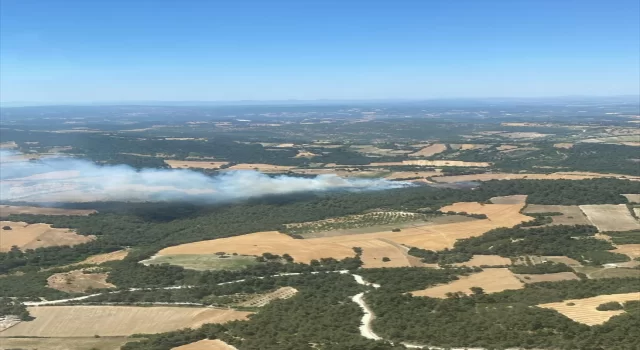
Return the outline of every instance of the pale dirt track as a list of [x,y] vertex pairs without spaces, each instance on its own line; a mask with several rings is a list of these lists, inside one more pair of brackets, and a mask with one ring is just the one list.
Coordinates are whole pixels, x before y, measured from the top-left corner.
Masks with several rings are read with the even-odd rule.
[[12,214],[21,214],[44,215],[70,215],[84,216],[97,212],[94,210],[68,209],[39,207],[22,206],[18,206],[0,205],[0,217],[4,217],[8,216]]
[[223,323],[234,320],[244,320],[251,312],[222,309],[182,307],[140,307],[118,306],[42,306],[38,307],[27,307],[30,313],[36,320],[21,323],[0,333],[1,337],[27,336],[32,337],[88,337],[96,335],[105,336],[124,336],[139,333],[161,333],[184,328],[196,328],[206,323]]
[[206,339],[196,342],[192,343],[170,349],[173,350],[236,350],[238,349],[218,339],[213,340]]
[[[79,235],[72,230],[60,228],[53,228],[47,224],[29,224],[22,222],[0,221],[0,252],[5,252],[10,250],[13,246],[17,246],[20,250],[30,249],[34,249],[42,247],[59,246],[67,245],[71,246],[95,240],[95,236],[85,236]],[[11,227],[11,230],[2,229],[6,226]]]
[[462,292],[466,294],[471,294],[470,287],[479,287],[483,288],[485,293],[493,293],[511,289],[520,289],[524,287],[524,284],[506,268],[487,268],[481,272],[472,274],[468,276],[462,276],[458,279],[447,284],[439,285],[427,288],[423,290],[409,292],[414,296],[425,296],[435,298],[446,298],[448,293]]
[[[403,228],[401,232],[393,232],[389,230],[378,232],[306,239],[294,239],[287,235],[275,231],[261,232],[226,238],[190,243],[166,248],[158,252],[158,255],[189,254],[208,254],[217,252],[236,253],[244,255],[260,255],[267,252],[280,255],[287,253],[293,257],[295,261],[308,263],[313,259],[332,257],[338,259],[356,256],[353,247],[362,247],[364,267],[389,267],[412,266],[402,245],[434,250],[441,250],[445,248],[452,248],[456,240],[480,235],[496,227],[510,227],[532,218],[518,213],[524,204],[499,204],[458,203],[440,209],[444,212],[449,211],[486,214],[488,219],[437,225],[428,225]],[[385,256],[392,260],[386,263],[381,260]]]
[[[630,293],[606,295],[602,295],[590,298],[565,300],[561,302],[549,303],[537,305],[539,307],[551,309],[555,310],[573,320],[591,326],[604,323],[614,316],[624,313],[624,310],[600,311],[596,310],[597,306],[604,303],[614,301],[620,302],[640,300],[640,292]],[[572,303],[576,305],[570,306],[566,304]]]
[[640,222],[632,216],[626,205],[622,204],[618,205],[605,204],[601,205],[581,205],[580,208],[584,213],[592,224],[597,227],[599,231],[603,232],[612,231],[623,231],[640,230]]

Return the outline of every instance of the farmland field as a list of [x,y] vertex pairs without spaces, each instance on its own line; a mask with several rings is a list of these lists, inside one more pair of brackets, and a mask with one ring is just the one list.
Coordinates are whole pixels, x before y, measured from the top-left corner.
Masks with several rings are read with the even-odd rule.
[[147,265],[154,264],[168,264],[181,266],[187,269],[200,270],[238,270],[253,265],[258,264],[254,256],[249,256],[233,255],[222,257],[213,253],[209,254],[187,254],[165,255],[159,255],[141,262]]
[[52,274],[47,280],[47,286],[51,288],[70,293],[84,292],[90,288],[96,289],[109,288],[115,288],[113,284],[106,282],[108,275],[105,273],[92,273],[91,271],[79,270],[75,270],[69,272]]
[[535,274],[514,274],[521,282],[526,283],[551,282],[561,281],[566,280],[579,280],[578,276],[572,272],[557,272],[559,273]]
[[22,214],[45,215],[89,215],[97,212],[94,210],[72,209],[53,208],[41,207],[19,206],[0,205],[0,217],[6,217],[12,214]]
[[91,349],[98,350],[117,350],[126,343],[135,340],[124,337],[104,337],[96,338],[92,336],[90,337],[69,337],[63,338],[59,337],[45,338],[0,338],[0,350],[64,350],[87,350]]
[[623,196],[625,196],[630,203],[640,203],[640,194],[623,194]]
[[218,169],[222,166],[228,164],[228,162],[212,161],[188,161],[168,160],[163,161],[168,164],[171,168],[182,169],[194,168],[213,169]]
[[624,310],[600,311],[596,310],[596,307],[601,304],[614,301],[620,302],[640,300],[640,292],[633,293],[606,295],[602,295],[590,298],[565,300],[561,302],[541,304],[536,306],[544,308],[553,309],[577,322],[591,326],[601,324],[609,320],[612,317],[624,313]]
[[506,268],[487,268],[481,272],[472,274],[468,276],[463,276],[456,280],[444,285],[438,285],[422,290],[410,292],[414,296],[425,296],[435,298],[447,298],[446,293],[451,293],[462,292],[466,294],[471,294],[470,287],[482,287],[485,293],[493,293],[511,289],[520,289],[524,287],[524,283],[522,282]]
[[200,341],[181,346],[173,348],[172,350],[232,350],[236,349],[236,348],[218,339],[212,340],[206,339]]
[[117,306],[41,306],[28,308],[35,320],[23,322],[0,333],[0,337],[90,337],[96,335],[108,337],[117,336],[126,336],[138,333],[160,333],[185,328],[198,327],[206,323],[222,323],[234,320],[246,319],[250,312],[238,311],[226,309],[179,307],[139,307]]
[[590,222],[602,232],[613,231],[623,231],[640,230],[640,222],[631,215],[626,205],[623,204],[617,205],[608,204],[610,205],[602,204],[604,205],[581,205],[580,208],[588,218]]
[[79,235],[72,230],[60,228],[53,228],[47,224],[29,224],[22,222],[0,221],[0,252],[10,250],[12,246],[16,246],[20,249],[33,249],[43,247],[70,245],[70,246],[85,243],[94,240],[95,236],[85,236]]
[[412,153],[409,154],[410,157],[427,157],[446,151],[447,149],[446,145],[442,144],[433,144],[423,148],[416,152]]
[[552,205],[546,205],[528,204],[522,212],[526,214],[531,213],[531,214],[540,213],[562,213],[562,215],[556,215],[550,216],[552,223],[545,225],[590,225],[590,222],[578,206]]

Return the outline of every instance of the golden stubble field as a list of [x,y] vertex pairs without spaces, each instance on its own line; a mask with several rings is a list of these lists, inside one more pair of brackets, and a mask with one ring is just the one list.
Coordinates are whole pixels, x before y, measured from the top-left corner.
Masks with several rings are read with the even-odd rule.
[[598,311],[596,307],[604,303],[615,301],[622,303],[626,301],[635,301],[640,300],[640,292],[630,293],[604,295],[582,299],[577,299],[565,300],[561,302],[549,303],[537,305],[539,307],[552,309],[577,322],[585,324],[590,326],[597,325],[604,323],[614,316],[619,315],[625,312],[624,310]]
[[[59,246],[67,245],[71,246],[95,240],[95,236],[87,236],[79,235],[72,230],[61,228],[52,228],[51,225],[38,223],[39,224],[29,224],[22,222],[0,221],[0,252],[5,252],[10,250],[13,246],[17,246],[20,250],[29,249],[33,249],[42,247]],[[4,229],[8,227],[11,229]]]
[[22,206],[18,206],[0,205],[0,217],[6,217],[12,214],[21,214],[44,215],[59,215],[80,216],[84,216],[92,214],[97,212],[94,210],[70,209],[54,208],[40,207]]
[[425,147],[413,153],[408,154],[409,157],[427,157],[443,152],[447,150],[447,146],[444,144],[432,144],[430,145]]
[[28,307],[30,314],[36,319],[32,321],[22,322],[0,333],[0,337],[90,337],[96,335],[108,337],[115,336],[126,336],[138,333],[161,333],[186,328],[196,328],[206,323],[223,323],[234,320],[245,320],[251,312],[239,311],[228,309],[181,307],[155,307],[111,306],[40,306],[38,307]]
[[[331,257],[337,259],[356,256],[353,247],[361,247],[363,251],[362,258],[365,267],[391,267],[412,266],[411,262],[407,256],[407,246],[433,250],[441,250],[445,248],[452,248],[456,240],[480,235],[496,227],[510,227],[533,218],[518,213],[525,204],[486,204],[467,202],[454,204],[440,209],[445,212],[449,211],[485,214],[489,218],[477,220],[436,225],[415,226],[404,228],[399,232],[388,230],[370,233],[353,234],[305,239],[295,239],[285,234],[274,231],[260,232],[239,236],[189,243],[162,249],[157,255],[192,254],[212,254],[216,252],[237,253],[243,255],[261,255],[267,252],[280,255],[289,254],[298,262],[308,263],[312,260]],[[388,257],[391,261],[383,262],[383,257]]]
[[593,225],[597,227],[599,231],[603,232],[612,231],[623,231],[640,230],[640,222],[632,216],[626,205],[622,204],[617,205],[609,204],[603,204],[601,205],[583,205],[579,206],[582,211]]
[[171,349],[174,350],[236,350],[238,349],[218,339],[212,340],[208,339],[204,339],[196,342],[177,347]]
[[562,213],[562,215],[550,216],[552,223],[545,225],[591,225],[591,223],[577,205],[543,205],[529,204],[522,212],[526,214],[532,213],[546,213],[551,212]]
[[636,181],[640,181],[640,177],[616,174],[605,174],[585,172],[555,172],[557,173],[546,174],[524,173],[490,173],[467,175],[446,176],[434,177],[432,179],[433,181],[441,183],[468,182],[479,181],[502,180],[528,179],[541,180],[557,180],[561,179],[576,180],[611,177],[616,178],[623,178]]
[[438,285],[421,290],[409,292],[414,296],[423,296],[435,298],[447,298],[446,293],[451,293],[462,292],[466,294],[471,294],[470,287],[479,287],[483,288],[485,293],[493,293],[511,289],[512,290],[524,288],[524,283],[519,280],[508,268],[487,268],[481,272],[472,274],[468,276],[462,276],[457,280],[450,282],[452,283]]

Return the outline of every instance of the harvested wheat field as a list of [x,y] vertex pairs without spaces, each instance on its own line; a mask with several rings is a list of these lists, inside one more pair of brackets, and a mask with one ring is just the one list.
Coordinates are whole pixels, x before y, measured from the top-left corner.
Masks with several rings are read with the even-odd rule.
[[122,260],[128,255],[129,251],[126,249],[120,250],[108,253],[93,255],[82,261],[72,265],[94,264],[98,265],[110,261],[117,261]]
[[508,196],[502,196],[494,197],[490,198],[491,203],[496,204],[523,204],[525,203],[528,196],[526,195],[512,195]]
[[298,292],[295,288],[287,286],[288,287],[282,287],[273,292],[257,296],[249,300],[243,302],[238,306],[251,307],[262,307],[270,303],[271,301],[288,299],[294,296]]
[[125,337],[110,337],[98,338],[91,336],[92,337],[54,338],[0,338],[0,350],[77,350],[119,350],[125,343],[129,342],[138,341],[135,338],[129,339]]
[[596,307],[604,303],[616,301],[622,303],[626,301],[635,301],[640,300],[640,292],[630,293],[604,295],[582,299],[577,299],[565,300],[561,302],[549,303],[537,305],[539,307],[552,309],[577,322],[585,324],[590,326],[602,324],[609,320],[612,317],[624,313],[624,310],[600,311],[596,310]]
[[[156,255],[195,254],[211,254],[216,252],[237,253],[243,255],[261,255],[266,252],[279,255],[289,254],[298,262],[308,263],[313,259],[332,257],[338,259],[356,256],[353,247],[363,247],[362,259],[365,267],[389,267],[412,266],[406,255],[406,249],[400,245],[440,251],[445,248],[452,248],[457,239],[479,236],[492,229],[500,227],[512,227],[524,221],[528,221],[533,218],[518,213],[525,204],[482,204],[474,202],[455,204],[441,208],[442,211],[467,212],[487,215],[488,219],[433,225],[417,226],[402,228],[400,232],[393,232],[389,230],[370,233],[352,234],[305,239],[294,239],[287,235],[275,231],[261,232],[238,236],[184,244],[163,249]],[[383,257],[391,258],[389,262],[382,262]]]
[[578,276],[572,272],[558,272],[560,273],[537,274],[514,274],[514,276],[524,283],[552,282],[567,280],[579,280]]
[[496,148],[499,151],[507,151],[516,149],[520,146],[514,145],[502,145]]
[[298,152],[294,158],[311,158],[316,156],[318,155],[311,152],[300,150],[298,150]]
[[640,222],[632,216],[626,205],[622,204],[618,205],[604,204],[602,205],[583,205],[579,206],[592,224],[597,227],[599,231],[603,232],[612,231],[623,231],[640,230]]
[[577,180],[597,178],[605,178],[609,177],[622,178],[638,181],[640,177],[631,176],[616,174],[604,174],[580,172],[555,172],[557,173],[545,174],[523,173],[490,173],[466,175],[444,176],[432,178],[434,181],[443,183],[464,182],[479,181],[502,180],[526,179],[541,180],[556,180],[560,179],[573,180]]
[[290,166],[284,166],[265,164],[261,164],[255,163],[257,164],[238,164],[226,169],[227,170],[254,170],[262,172],[286,172],[296,167]]
[[41,306],[27,308],[35,320],[21,323],[0,333],[1,337],[90,337],[95,335],[104,336],[125,336],[140,333],[161,333],[186,328],[196,328],[206,323],[223,323],[234,320],[244,320],[252,313],[227,309],[180,307],[141,307],[119,306]]
[[171,160],[164,160],[171,168],[178,169],[198,168],[207,169],[218,169],[222,166],[228,164],[228,162],[222,161],[193,161]]
[[640,203],[640,194],[623,194],[623,196],[625,196],[629,202],[630,203]]
[[453,150],[463,150],[482,149],[489,148],[490,146],[491,145],[479,144],[449,144],[449,147]]
[[79,293],[87,291],[90,288],[98,289],[111,288],[116,288],[113,284],[106,282],[108,275],[107,273],[92,273],[88,270],[76,270],[68,272],[52,274],[47,280],[47,287],[69,293]]
[[432,144],[417,151],[413,153],[408,154],[409,157],[428,157],[446,151],[447,149],[446,145],[442,144]]
[[405,179],[410,178],[414,178],[419,177],[424,178],[441,175],[441,171],[395,171],[385,177],[385,179],[392,180]]
[[[84,243],[94,240],[96,236],[84,236],[76,234],[73,230],[60,228],[53,228],[47,224],[29,224],[22,222],[0,221],[0,252],[9,251],[12,246],[16,246],[20,249],[33,249],[43,247],[73,245]],[[11,229],[4,229],[7,227]]]
[[[640,257],[640,244],[625,244],[621,245],[617,245],[615,250],[612,250],[612,252],[622,254],[629,256],[632,260]],[[640,235],[640,233],[637,234]]]
[[553,145],[553,147],[558,148],[565,149],[569,149],[573,147],[575,145],[572,143],[557,143]]
[[94,210],[69,209],[55,208],[37,207],[23,206],[18,206],[0,205],[0,217],[4,217],[8,216],[12,214],[21,214],[44,215],[55,215],[84,216],[92,214],[97,212]]
[[470,267],[477,266],[500,266],[511,265],[511,259],[503,257],[496,255],[474,255],[469,261],[461,263],[454,264],[454,266],[466,266]]
[[529,204],[522,212],[526,214],[541,213],[548,213],[553,212],[558,213],[562,213],[563,215],[550,216],[552,223],[546,225],[591,225],[590,222],[578,206],[552,205],[545,205]]
[[218,339],[213,340],[207,339],[177,347],[171,349],[173,350],[236,350],[238,349]]
[[525,285],[506,268],[490,268],[468,276],[461,276],[459,279],[443,285],[439,285],[422,290],[410,292],[413,296],[425,296],[435,298],[447,298],[446,293],[451,293],[462,292],[466,294],[471,294],[470,287],[479,287],[483,288],[485,293],[493,293],[511,289],[521,289]]
[[487,162],[471,162],[452,160],[412,160],[410,161],[402,161],[402,165],[409,165],[428,166],[447,167],[445,166],[466,167],[489,167],[491,164]]

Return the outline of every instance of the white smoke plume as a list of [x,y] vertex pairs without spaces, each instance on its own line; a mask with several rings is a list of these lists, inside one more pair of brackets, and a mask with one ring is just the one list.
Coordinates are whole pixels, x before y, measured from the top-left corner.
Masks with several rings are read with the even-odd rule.
[[320,175],[313,178],[304,178],[285,176],[271,177],[256,171],[227,171],[215,176],[210,176],[194,171],[178,169],[147,169],[137,170],[125,165],[98,165],[90,161],[62,156],[54,156],[30,160],[24,155],[6,150],[0,152],[0,201],[47,202],[127,201],[135,202],[146,201],[201,201],[211,203],[269,195],[293,193],[297,192],[360,191],[379,190],[411,186],[405,182],[394,182],[382,179],[368,179],[342,178],[335,175]]

